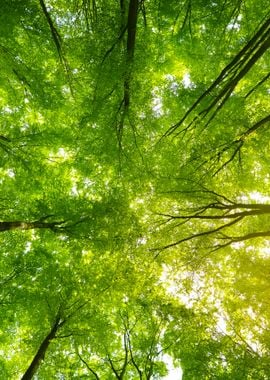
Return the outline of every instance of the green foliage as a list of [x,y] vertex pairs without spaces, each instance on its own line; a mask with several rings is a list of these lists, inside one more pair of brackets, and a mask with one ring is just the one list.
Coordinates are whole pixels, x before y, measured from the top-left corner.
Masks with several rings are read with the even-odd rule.
[[[174,370],[182,368],[182,379],[268,379],[270,363],[269,263],[270,211],[269,184],[269,39],[270,33],[269,6],[261,0],[231,1],[73,0],[5,1],[1,4],[0,27],[0,206],[1,210],[0,253],[0,379],[21,379],[31,364],[35,363],[35,379],[167,379]],[[136,41],[130,37],[134,31],[130,21],[137,6]],[[57,330],[43,350],[54,326]]]

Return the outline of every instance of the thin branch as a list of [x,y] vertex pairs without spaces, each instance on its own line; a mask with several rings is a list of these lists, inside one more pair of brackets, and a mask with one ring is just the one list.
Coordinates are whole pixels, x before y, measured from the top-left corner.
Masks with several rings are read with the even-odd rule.
[[[243,140],[237,140],[230,144],[231,146],[236,143],[236,146],[233,152],[229,158],[214,172],[213,176],[217,175],[218,173],[224,169],[233,161],[237,154],[240,154],[241,149],[244,143]],[[217,156],[220,158],[222,154],[224,154],[230,148],[225,148],[221,151],[223,152],[218,152]]]
[[83,362],[89,371],[95,376],[96,380],[100,380],[100,378],[97,374],[88,364],[82,357],[79,353],[78,351],[77,354],[82,362]]
[[122,380],[121,379],[116,369],[115,368],[113,363],[109,355],[107,355],[109,363],[110,363],[110,366],[113,372],[118,380]]
[[229,150],[234,146],[236,146],[235,147],[232,153],[228,159],[217,169],[213,175],[217,174],[233,161],[237,154],[240,154],[241,149],[243,146],[246,140],[251,134],[255,132],[266,124],[270,122],[270,115],[269,115],[264,118],[260,120],[251,127],[241,134],[239,138],[230,143],[225,145],[219,152],[210,158],[211,161],[214,157],[218,157],[219,160],[223,154]]
[[138,373],[139,377],[140,380],[142,380],[143,376],[142,378],[142,372],[136,362],[134,358],[133,352],[132,350],[132,346],[130,336],[128,333],[128,346],[130,354],[132,364],[133,364]]
[[228,241],[226,243],[222,244],[216,246],[214,250],[218,250],[225,247],[235,243],[242,242],[248,240],[250,240],[256,238],[266,237],[270,237],[270,231],[262,231],[258,232],[255,232],[251,233],[241,236],[235,237],[227,236],[222,239],[228,239]]
[[270,75],[270,72],[258,82],[245,96],[245,100],[246,99],[255,91],[256,91],[259,86],[260,86],[269,79]]
[[140,11],[142,12],[144,23],[145,29],[147,26],[147,21],[146,14],[145,3],[144,5],[145,1],[143,0],[141,0],[140,3]]
[[112,52],[118,43],[120,43],[124,36],[126,31],[127,31],[127,26],[128,25],[124,26],[116,40],[108,50],[107,50],[102,59],[101,64],[103,64],[106,59]]
[[62,39],[59,33],[54,24],[45,4],[44,0],[39,0],[43,13],[46,19],[49,26],[51,32],[52,38],[56,47],[60,60],[60,61],[63,65],[66,73],[67,74],[67,78],[69,85],[70,90],[72,95],[73,95],[73,93],[70,76],[70,69],[67,61],[65,56],[63,52],[62,43]]
[[157,248],[150,249],[153,251],[157,251],[155,250],[161,251],[170,248],[174,247],[181,244],[181,243],[189,241],[199,237],[211,235],[222,230],[231,226],[237,223],[243,219],[243,217],[239,217],[230,222],[211,230],[205,231],[195,234],[189,236],[181,239],[173,243]]
[[267,116],[256,123],[241,135],[240,139],[244,140],[245,139],[251,134],[256,131],[265,124],[269,122],[270,122],[270,115]]

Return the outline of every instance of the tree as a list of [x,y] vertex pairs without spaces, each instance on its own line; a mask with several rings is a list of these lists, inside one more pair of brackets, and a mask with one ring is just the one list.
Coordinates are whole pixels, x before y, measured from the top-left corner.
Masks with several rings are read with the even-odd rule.
[[165,379],[173,367],[183,370],[182,379],[268,379],[270,353],[268,288],[269,284],[269,159],[269,7],[265,2],[252,0],[223,1],[87,0],[29,0],[21,2],[4,0],[1,5],[0,40],[0,183],[1,231],[0,298],[1,335],[0,378],[9,379]]

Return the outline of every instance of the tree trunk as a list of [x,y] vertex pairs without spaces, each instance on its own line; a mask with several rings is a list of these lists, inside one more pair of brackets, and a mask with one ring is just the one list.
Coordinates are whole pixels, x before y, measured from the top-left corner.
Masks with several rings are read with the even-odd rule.
[[135,48],[136,29],[137,25],[137,21],[139,1],[137,0],[130,0],[129,7],[128,19],[127,30],[128,34],[127,39],[127,59],[126,63],[127,67],[127,71],[125,76],[124,87],[124,104],[126,108],[129,106],[130,100],[130,85],[131,69],[131,65],[133,60]]
[[55,338],[56,334],[59,329],[64,323],[66,321],[61,321],[60,317],[57,317],[57,318],[54,324],[49,333],[42,342],[37,352],[30,365],[23,376],[22,376],[21,380],[31,380],[37,371],[41,363],[44,359],[46,353],[51,341]]
[[127,46],[128,60],[132,60],[133,58],[135,47],[136,28],[137,24],[138,8],[139,4],[138,0],[130,0],[129,6],[128,21],[128,29]]
[[52,229],[52,230],[64,223],[63,221],[61,222],[48,222],[36,221],[32,222],[18,221],[7,221],[3,222],[0,222],[0,232],[12,230],[17,229],[25,230],[34,229],[39,229],[43,228]]

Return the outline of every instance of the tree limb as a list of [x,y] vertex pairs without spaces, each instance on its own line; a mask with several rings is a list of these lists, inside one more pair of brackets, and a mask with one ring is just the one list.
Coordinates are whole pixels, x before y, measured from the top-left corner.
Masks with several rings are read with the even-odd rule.
[[193,127],[195,122],[206,117],[210,111],[214,111],[205,125],[206,127],[224,105],[240,80],[246,75],[259,59],[270,47],[270,19],[267,19],[251,39],[222,71],[214,81],[199,97],[188,110],[179,122],[178,122],[167,130],[163,137],[173,134],[184,122],[188,117],[214,90],[218,90],[218,93],[209,105],[197,114],[185,128],[180,133],[188,130]]
[[100,378],[97,374],[88,364],[82,357],[79,353],[78,351],[77,353],[80,359],[85,365],[90,372],[95,376],[96,380],[100,380]]

